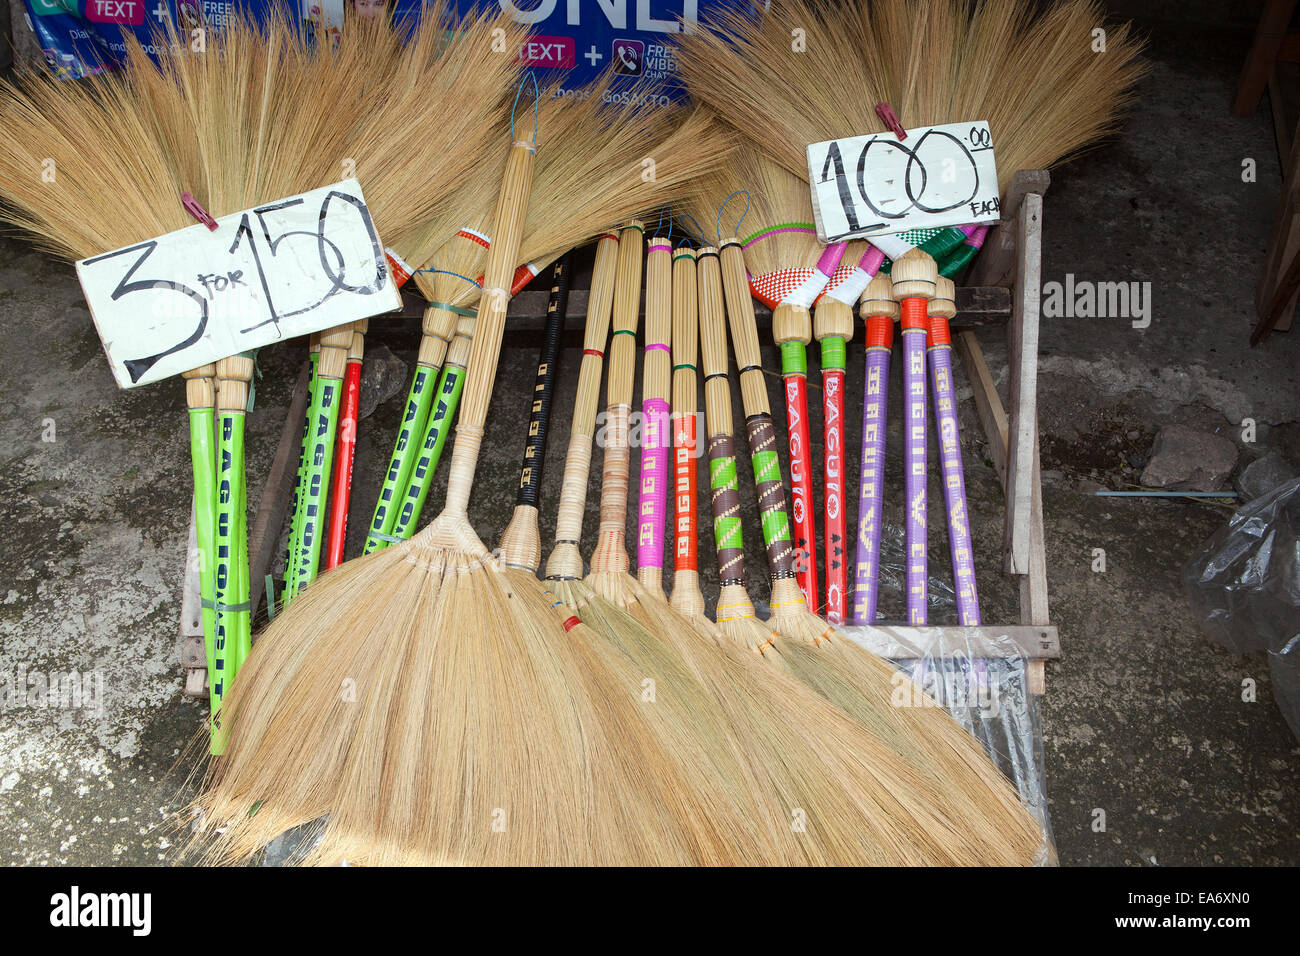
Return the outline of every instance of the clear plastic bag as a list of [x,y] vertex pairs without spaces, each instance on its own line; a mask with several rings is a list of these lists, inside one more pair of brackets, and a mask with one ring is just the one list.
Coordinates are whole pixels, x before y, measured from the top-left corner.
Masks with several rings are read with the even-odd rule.
[[[1039,821],[1043,839],[1035,862],[1046,866],[1056,861],[1047,809],[1040,710],[1037,697],[1029,690],[1028,661],[1012,638],[985,627],[977,631],[965,628],[921,629],[882,624],[874,626],[840,626],[837,631],[898,665],[901,699],[906,705],[928,705],[926,698],[944,707],[977,741],[1018,790],[1023,803]],[[909,678],[919,693],[914,694],[900,685]],[[923,635],[927,646],[921,647],[918,637]],[[939,583],[932,577],[930,587]]]
[[1184,590],[1203,630],[1220,645],[1239,654],[1264,651],[1268,656],[1276,700],[1293,732],[1300,738],[1300,477],[1241,507],[1186,565],[1183,572]]

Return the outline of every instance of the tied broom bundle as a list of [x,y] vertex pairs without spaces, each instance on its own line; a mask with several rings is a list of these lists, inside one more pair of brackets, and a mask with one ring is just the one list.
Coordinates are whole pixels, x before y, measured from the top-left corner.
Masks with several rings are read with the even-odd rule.
[[641,441],[642,446],[637,515],[637,581],[650,595],[661,602],[666,600],[663,584],[663,562],[670,452],[672,447],[669,395],[671,387],[672,271],[670,231],[668,236],[650,239],[646,262],[645,325],[646,343],[644,348]]

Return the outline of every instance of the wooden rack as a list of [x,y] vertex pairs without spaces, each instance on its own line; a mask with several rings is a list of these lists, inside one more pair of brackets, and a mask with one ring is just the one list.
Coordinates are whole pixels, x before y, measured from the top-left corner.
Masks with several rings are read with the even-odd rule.
[[[1017,172],[1003,201],[1003,221],[991,230],[966,284],[957,288],[958,315],[952,320],[955,347],[973,390],[976,408],[1005,497],[1003,570],[1019,580],[1021,621],[1014,625],[984,625],[978,628],[881,626],[854,629],[871,650],[894,660],[942,654],[941,647],[960,646],[995,657],[1013,645],[1028,662],[1030,691],[1041,695],[1045,688],[1044,663],[1061,655],[1058,632],[1049,619],[1037,418],[1037,374],[1043,198],[1051,179],[1045,171]],[[249,536],[253,614],[263,598],[264,580],[291,497],[307,395],[307,367],[303,364]],[[186,695],[206,697],[206,665],[199,611],[197,561],[192,520],[182,603],[181,630]],[[1006,325],[1009,349],[1009,402],[1004,408],[975,333],[977,326]],[[540,334],[548,292],[523,292],[512,301],[509,322],[512,336]],[[580,314],[585,310],[585,289],[570,292],[570,312]],[[402,313],[418,320],[421,304],[413,298]],[[759,307],[760,322],[770,322],[770,313]]]

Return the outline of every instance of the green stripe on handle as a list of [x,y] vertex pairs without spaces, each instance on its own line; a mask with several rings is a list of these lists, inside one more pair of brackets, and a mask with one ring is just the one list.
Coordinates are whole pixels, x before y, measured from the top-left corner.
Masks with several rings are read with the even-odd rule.
[[298,542],[296,595],[314,580],[319,568],[320,551],[323,534],[325,501],[332,464],[342,388],[342,380],[320,377],[317,384],[312,421],[309,426],[310,440],[307,450],[304,494],[301,504],[301,534]]
[[318,352],[309,352],[310,366],[307,407],[304,413],[303,436],[301,444],[298,472],[292,504],[291,527],[284,560],[285,574],[283,601],[286,605],[297,592],[298,578],[297,558],[301,537],[302,507],[307,468],[306,463],[311,423],[315,418],[315,401],[317,386]]
[[[208,675],[215,673],[215,587],[214,583],[215,561],[215,532],[217,505],[215,476],[216,462],[214,443],[214,409],[208,407],[189,410],[192,467],[194,479],[195,526],[200,574],[201,617]],[[212,712],[214,716],[221,702],[210,691]]]
[[422,511],[454,417],[458,407],[466,376],[464,367],[449,364],[443,369],[436,389],[424,442],[411,472],[409,485],[398,504],[398,512],[391,534],[394,539],[405,540],[412,536]]
[[396,525],[403,498],[419,455],[417,442],[427,429],[437,378],[437,372],[429,366],[417,365],[408,396],[402,421],[388,468],[383,481],[363,553],[367,554],[386,547]]

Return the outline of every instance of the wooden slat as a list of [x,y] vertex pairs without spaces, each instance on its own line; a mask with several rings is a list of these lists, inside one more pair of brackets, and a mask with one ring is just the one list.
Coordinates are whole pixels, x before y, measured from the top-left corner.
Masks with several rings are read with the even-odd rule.
[[1020,208],[1018,236],[1019,250],[1012,321],[1008,328],[1010,376],[1009,427],[1004,538],[1004,568],[1008,573],[1027,574],[1029,569],[1029,530],[1032,495],[1033,456],[1036,432],[1036,413],[1041,264],[1042,198],[1039,194],[1028,194]]
[[[1040,454],[1036,423],[1035,425],[1030,531],[1029,571],[1020,580],[1021,624],[1035,626],[1044,626],[1049,622],[1049,604],[1046,559],[1044,516],[1042,498]],[[1045,691],[1045,667],[1041,660],[1029,662],[1029,686],[1032,693],[1042,695]]]
[[1005,492],[1008,436],[1008,422],[1006,413],[974,331],[961,331],[953,341],[972,389],[977,413],[986,437],[996,472]]
[[303,422],[308,399],[310,364],[304,360],[291,397],[274,459],[268,473],[248,540],[249,555],[251,614],[255,617],[265,591],[265,575],[270,565],[289,506],[297,471],[303,434]]
[[1258,22],[1253,42],[1242,68],[1231,109],[1234,116],[1252,116],[1266,86],[1279,50],[1284,42],[1297,0],[1268,0]]
[[1056,628],[1050,625],[1038,626],[1010,625],[1006,626],[986,625],[975,627],[945,626],[915,626],[879,624],[838,627],[838,631],[879,656],[895,660],[915,659],[921,657],[942,657],[965,656],[996,658],[1012,655],[1033,661],[1060,657],[1059,635]]

